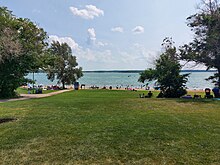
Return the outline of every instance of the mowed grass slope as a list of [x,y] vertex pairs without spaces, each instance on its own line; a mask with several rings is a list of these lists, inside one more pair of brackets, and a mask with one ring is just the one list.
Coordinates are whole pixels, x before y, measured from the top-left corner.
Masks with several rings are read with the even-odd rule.
[[216,164],[220,164],[220,101],[184,101],[180,99],[144,99],[138,98],[139,92],[123,91],[93,90],[81,90],[69,92],[46,98],[4,103],[0,103],[0,118],[13,117],[17,119],[15,122],[0,124],[0,164]]

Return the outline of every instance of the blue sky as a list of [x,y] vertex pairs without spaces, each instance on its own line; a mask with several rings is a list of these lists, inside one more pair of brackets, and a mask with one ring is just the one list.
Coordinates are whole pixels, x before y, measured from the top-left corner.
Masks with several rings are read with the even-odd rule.
[[119,69],[123,70],[128,69],[144,69],[152,67],[153,62],[160,52],[162,40],[166,37],[172,37],[177,47],[192,40],[193,35],[190,31],[186,24],[186,18],[191,15],[197,12],[196,7],[200,0],[125,0],[36,0],[0,0],[0,5],[8,7],[8,9],[13,11],[13,14],[19,17],[28,18],[43,28],[48,34],[50,40],[57,40],[61,42],[66,42],[71,46],[73,53],[77,58],[78,63],[85,70],[114,70]]

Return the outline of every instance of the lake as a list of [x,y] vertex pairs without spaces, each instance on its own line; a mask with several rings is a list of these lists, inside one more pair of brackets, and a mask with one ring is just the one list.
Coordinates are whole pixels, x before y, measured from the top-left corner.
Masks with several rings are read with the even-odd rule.
[[[113,72],[107,71],[109,72],[84,72],[84,76],[78,80],[80,84],[84,84],[88,87],[93,85],[96,86],[101,87],[105,86],[107,87],[111,86],[116,87],[116,86],[124,88],[128,86],[130,87],[139,88],[144,84],[138,82],[139,74],[138,72]],[[197,71],[189,72],[191,71],[187,72],[180,72],[183,73],[190,73],[190,75],[188,81],[186,85],[188,89],[203,89],[207,87],[212,88],[215,86],[209,81],[207,81],[204,79],[214,74],[214,72],[200,71],[195,72]],[[45,73],[35,73],[34,76],[35,81],[36,79],[36,84],[51,85],[56,85],[57,81],[52,82],[48,80]],[[33,74],[28,74],[28,78],[32,79],[33,78]],[[149,82],[149,86],[152,87],[154,86],[154,82]]]

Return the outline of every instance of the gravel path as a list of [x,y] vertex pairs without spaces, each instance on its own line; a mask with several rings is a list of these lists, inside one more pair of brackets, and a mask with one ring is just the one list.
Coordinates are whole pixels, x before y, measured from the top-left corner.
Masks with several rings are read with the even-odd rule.
[[20,94],[21,97],[20,98],[8,99],[3,99],[1,100],[0,98],[0,103],[4,102],[15,101],[24,100],[36,98],[42,98],[51,96],[66,92],[71,91],[69,90],[60,90],[60,91],[48,93],[46,94]]

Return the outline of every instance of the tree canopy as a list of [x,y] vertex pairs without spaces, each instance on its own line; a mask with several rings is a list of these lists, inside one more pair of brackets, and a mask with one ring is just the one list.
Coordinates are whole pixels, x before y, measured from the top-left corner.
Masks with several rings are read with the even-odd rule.
[[47,46],[45,40],[47,37],[46,32],[28,19],[18,18],[13,15],[11,11],[4,7],[0,7],[0,97],[13,97],[15,94],[14,90],[21,85],[24,81],[24,77],[28,72],[33,71],[39,68],[40,64],[39,60]]
[[50,54],[53,56],[49,56],[51,57],[47,59],[48,61],[47,63],[48,65],[45,70],[46,70],[48,78],[49,79],[53,81],[55,78],[58,79],[58,83],[62,83],[63,87],[63,89],[65,88],[65,84],[68,85],[75,83],[77,79],[78,79],[83,76],[82,69],[81,67],[77,68],[78,64],[76,61],[76,57],[72,55],[72,51],[70,47],[69,47],[67,43],[61,43],[53,41],[50,48]]
[[178,60],[178,55],[176,51],[176,47],[174,46],[173,45],[172,39],[166,38],[165,37],[163,44],[164,50],[165,50],[155,62],[155,69],[150,68],[141,73],[140,72],[140,76],[139,81],[143,83],[146,81],[151,81],[156,80],[164,97],[173,98],[177,98],[185,94],[186,94],[185,83],[187,82],[187,78],[188,74],[180,74],[181,66]]
[[202,5],[199,12],[195,14],[190,16],[187,18],[188,24],[187,24],[195,34],[194,37],[193,41],[188,44],[183,45],[180,49],[181,53],[181,59],[183,60],[196,62],[198,64],[204,64],[207,68],[207,70],[212,69],[217,69],[218,72],[215,75],[208,78],[219,84],[220,80],[220,25],[220,6],[218,0],[211,0],[205,1],[206,0],[202,1]]

